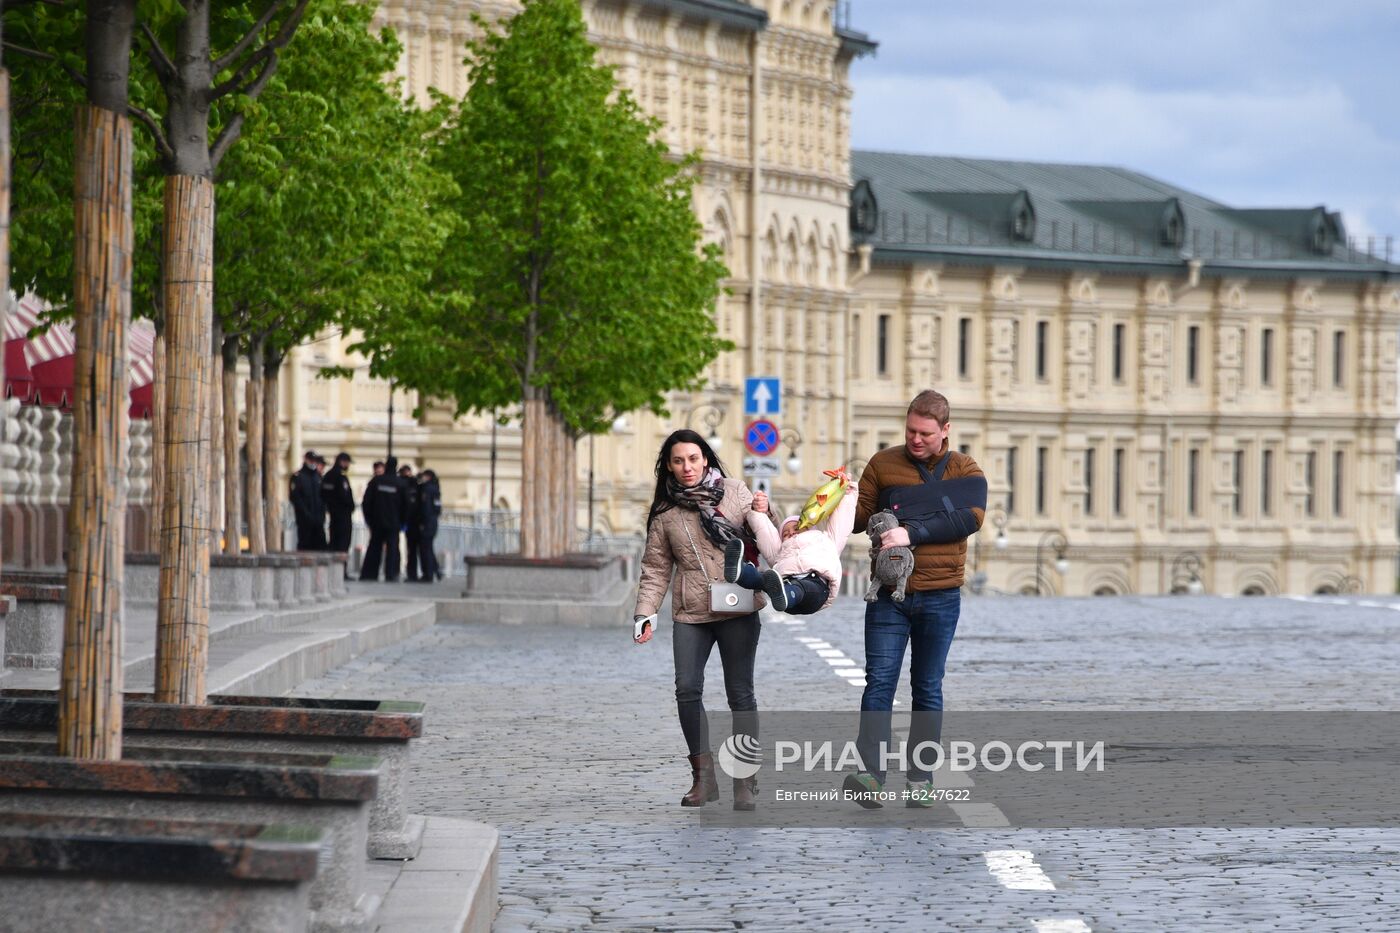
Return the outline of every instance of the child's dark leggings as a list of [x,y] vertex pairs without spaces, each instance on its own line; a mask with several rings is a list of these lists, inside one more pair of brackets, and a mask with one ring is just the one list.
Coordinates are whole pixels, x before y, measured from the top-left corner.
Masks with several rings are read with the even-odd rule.
[[[787,614],[813,614],[824,606],[830,594],[830,588],[826,579],[813,571],[804,574],[786,578],[784,584],[787,592],[788,602]],[[737,584],[752,590],[761,590],[761,573],[755,565],[747,562],[742,562]]]

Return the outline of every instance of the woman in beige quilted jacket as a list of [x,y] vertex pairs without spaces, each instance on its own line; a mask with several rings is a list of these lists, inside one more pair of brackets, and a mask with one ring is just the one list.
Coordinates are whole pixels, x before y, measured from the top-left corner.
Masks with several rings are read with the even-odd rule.
[[[743,615],[722,615],[710,611],[709,583],[723,582],[724,546],[736,538],[752,542],[745,522],[754,496],[740,480],[726,477],[721,463],[704,439],[692,430],[677,430],[663,442],[656,464],[656,488],[647,523],[647,537],[634,620],[638,625],[633,640],[642,645],[654,634],[642,621],[657,612],[670,588],[673,620],[672,634],[677,704],[681,726],[688,745],[693,782],[680,805],[694,808],[720,799],[703,700],[704,669],[714,646],[719,646],[729,707],[734,714],[734,734],[758,737],[758,719],[752,676],[760,631],[758,611],[765,604],[756,596],[756,611]],[[756,808],[756,778],[734,779],[734,809],[749,810]]]

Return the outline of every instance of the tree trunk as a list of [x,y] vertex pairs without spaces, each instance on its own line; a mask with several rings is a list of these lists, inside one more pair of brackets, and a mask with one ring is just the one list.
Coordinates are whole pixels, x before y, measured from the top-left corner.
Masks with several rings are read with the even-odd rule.
[[73,453],[67,528],[67,592],[59,699],[58,752],[63,756],[115,760],[121,757],[123,684],[122,641],[127,413],[127,331],[130,315],[133,239],[131,125],[126,115],[129,56],[136,0],[93,0],[86,11],[88,102],[78,109],[75,136],[75,237],[73,305],[76,342],[72,434]]
[[207,492],[210,515],[210,548],[212,553],[220,550],[223,545],[222,538],[226,535],[223,511],[224,458],[221,441],[223,426],[222,403],[223,334],[221,327],[216,317],[212,323],[209,355],[209,378],[206,392],[208,400],[206,436],[209,440],[210,449]]
[[205,703],[208,639],[209,512],[207,475],[211,446],[205,430],[208,411],[207,394],[212,322],[214,191],[210,178],[198,175],[166,176],[164,248],[166,266],[167,368],[167,460],[165,466],[166,491],[162,528],[156,656],[155,702],[197,704]]
[[263,372],[262,408],[264,443],[263,481],[264,487],[266,534],[269,547],[277,551],[284,550],[284,538],[282,530],[281,503],[287,491],[282,482],[280,439],[280,419],[279,376],[283,358],[282,352],[269,349],[265,357]]
[[253,340],[248,353],[249,375],[246,385],[245,420],[246,501],[247,505],[246,517],[250,540],[249,551],[256,555],[267,554],[266,526],[264,522],[262,477],[264,443],[262,409],[263,380],[262,375],[263,351],[263,339],[259,337]]
[[[10,108],[9,104],[10,90],[8,73],[0,64],[0,334],[2,334],[7,309],[10,283],[9,241],[10,163]],[[0,353],[0,385],[3,385],[3,353]],[[3,426],[3,414],[0,414],[0,426]]]
[[524,400],[522,421],[520,554],[524,557],[542,559],[557,557],[569,551],[573,544],[574,509],[573,479],[575,443],[554,406],[536,390],[532,390],[537,397]]
[[574,552],[578,526],[577,477],[577,462],[578,440],[561,419],[559,426],[563,466],[562,474],[565,479],[563,494],[564,507],[563,512],[564,520],[562,526],[563,537],[560,543],[560,552],[565,554]]
[[147,529],[147,546],[150,550],[160,551],[160,532],[163,515],[166,452],[165,448],[166,430],[166,404],[168,395],[165,384],[166,366],[166,341],[164,331],[164,316],[162,311],[156,322],[156,334],[153,347],[152,362],[151,456],[150,507]]
[[221,348],[222,442],[224,482],[224,527],[225,531],[223,554],[234,555],[241,554],[241,503],[239,478],[238,441],[237,373],[238,343],[237,338],[225,338]]
[[522,405],[521,434],[521,446],[520,553],[523,558],[540,558],[547,549],[541,537],[538,525],[545,492],[540,486],[538,473],[536,468],[544,452],[540,440],[540,427],[545,419],[545,403],[543,399],[526,398]]
[[566,463],[563,454],[562,433],[552,417],[546,425],[549,451],[546,467],[546,474],[549,485],[549,502],[551,506],[545,515],[550,550],[548,556],[554,557],[563,553],[563,528],[570,518],[565,512],[565,500],[564,491],[567,485]]

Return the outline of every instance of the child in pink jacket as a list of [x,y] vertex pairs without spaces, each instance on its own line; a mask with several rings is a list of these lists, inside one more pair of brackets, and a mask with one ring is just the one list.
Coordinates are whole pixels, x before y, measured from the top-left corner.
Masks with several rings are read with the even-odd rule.
[[765,493],[756,494],[747,521],[757,540],[758,549],[772,569],[760,572],[756,566],[744,561],[742,541],[731,541],[725,550],[725,577],[728,582],[765,593],[776,610],[794,614],[812,614],[828,606],[838,594],[842,573],[840,554],[853,527],[857,501],[856,484],[851,482],[836,509],[822,525],[798,532],[799,516],[792,516],[784,520],[780,531],[775,528],[767,513],[768,502]]

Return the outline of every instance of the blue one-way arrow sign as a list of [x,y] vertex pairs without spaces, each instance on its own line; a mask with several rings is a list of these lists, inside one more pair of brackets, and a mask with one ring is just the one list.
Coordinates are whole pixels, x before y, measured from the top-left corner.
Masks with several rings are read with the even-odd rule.
[[779,377],[751,377],[745,379],[745,415],[777,415],[781,413],[781,386]]

